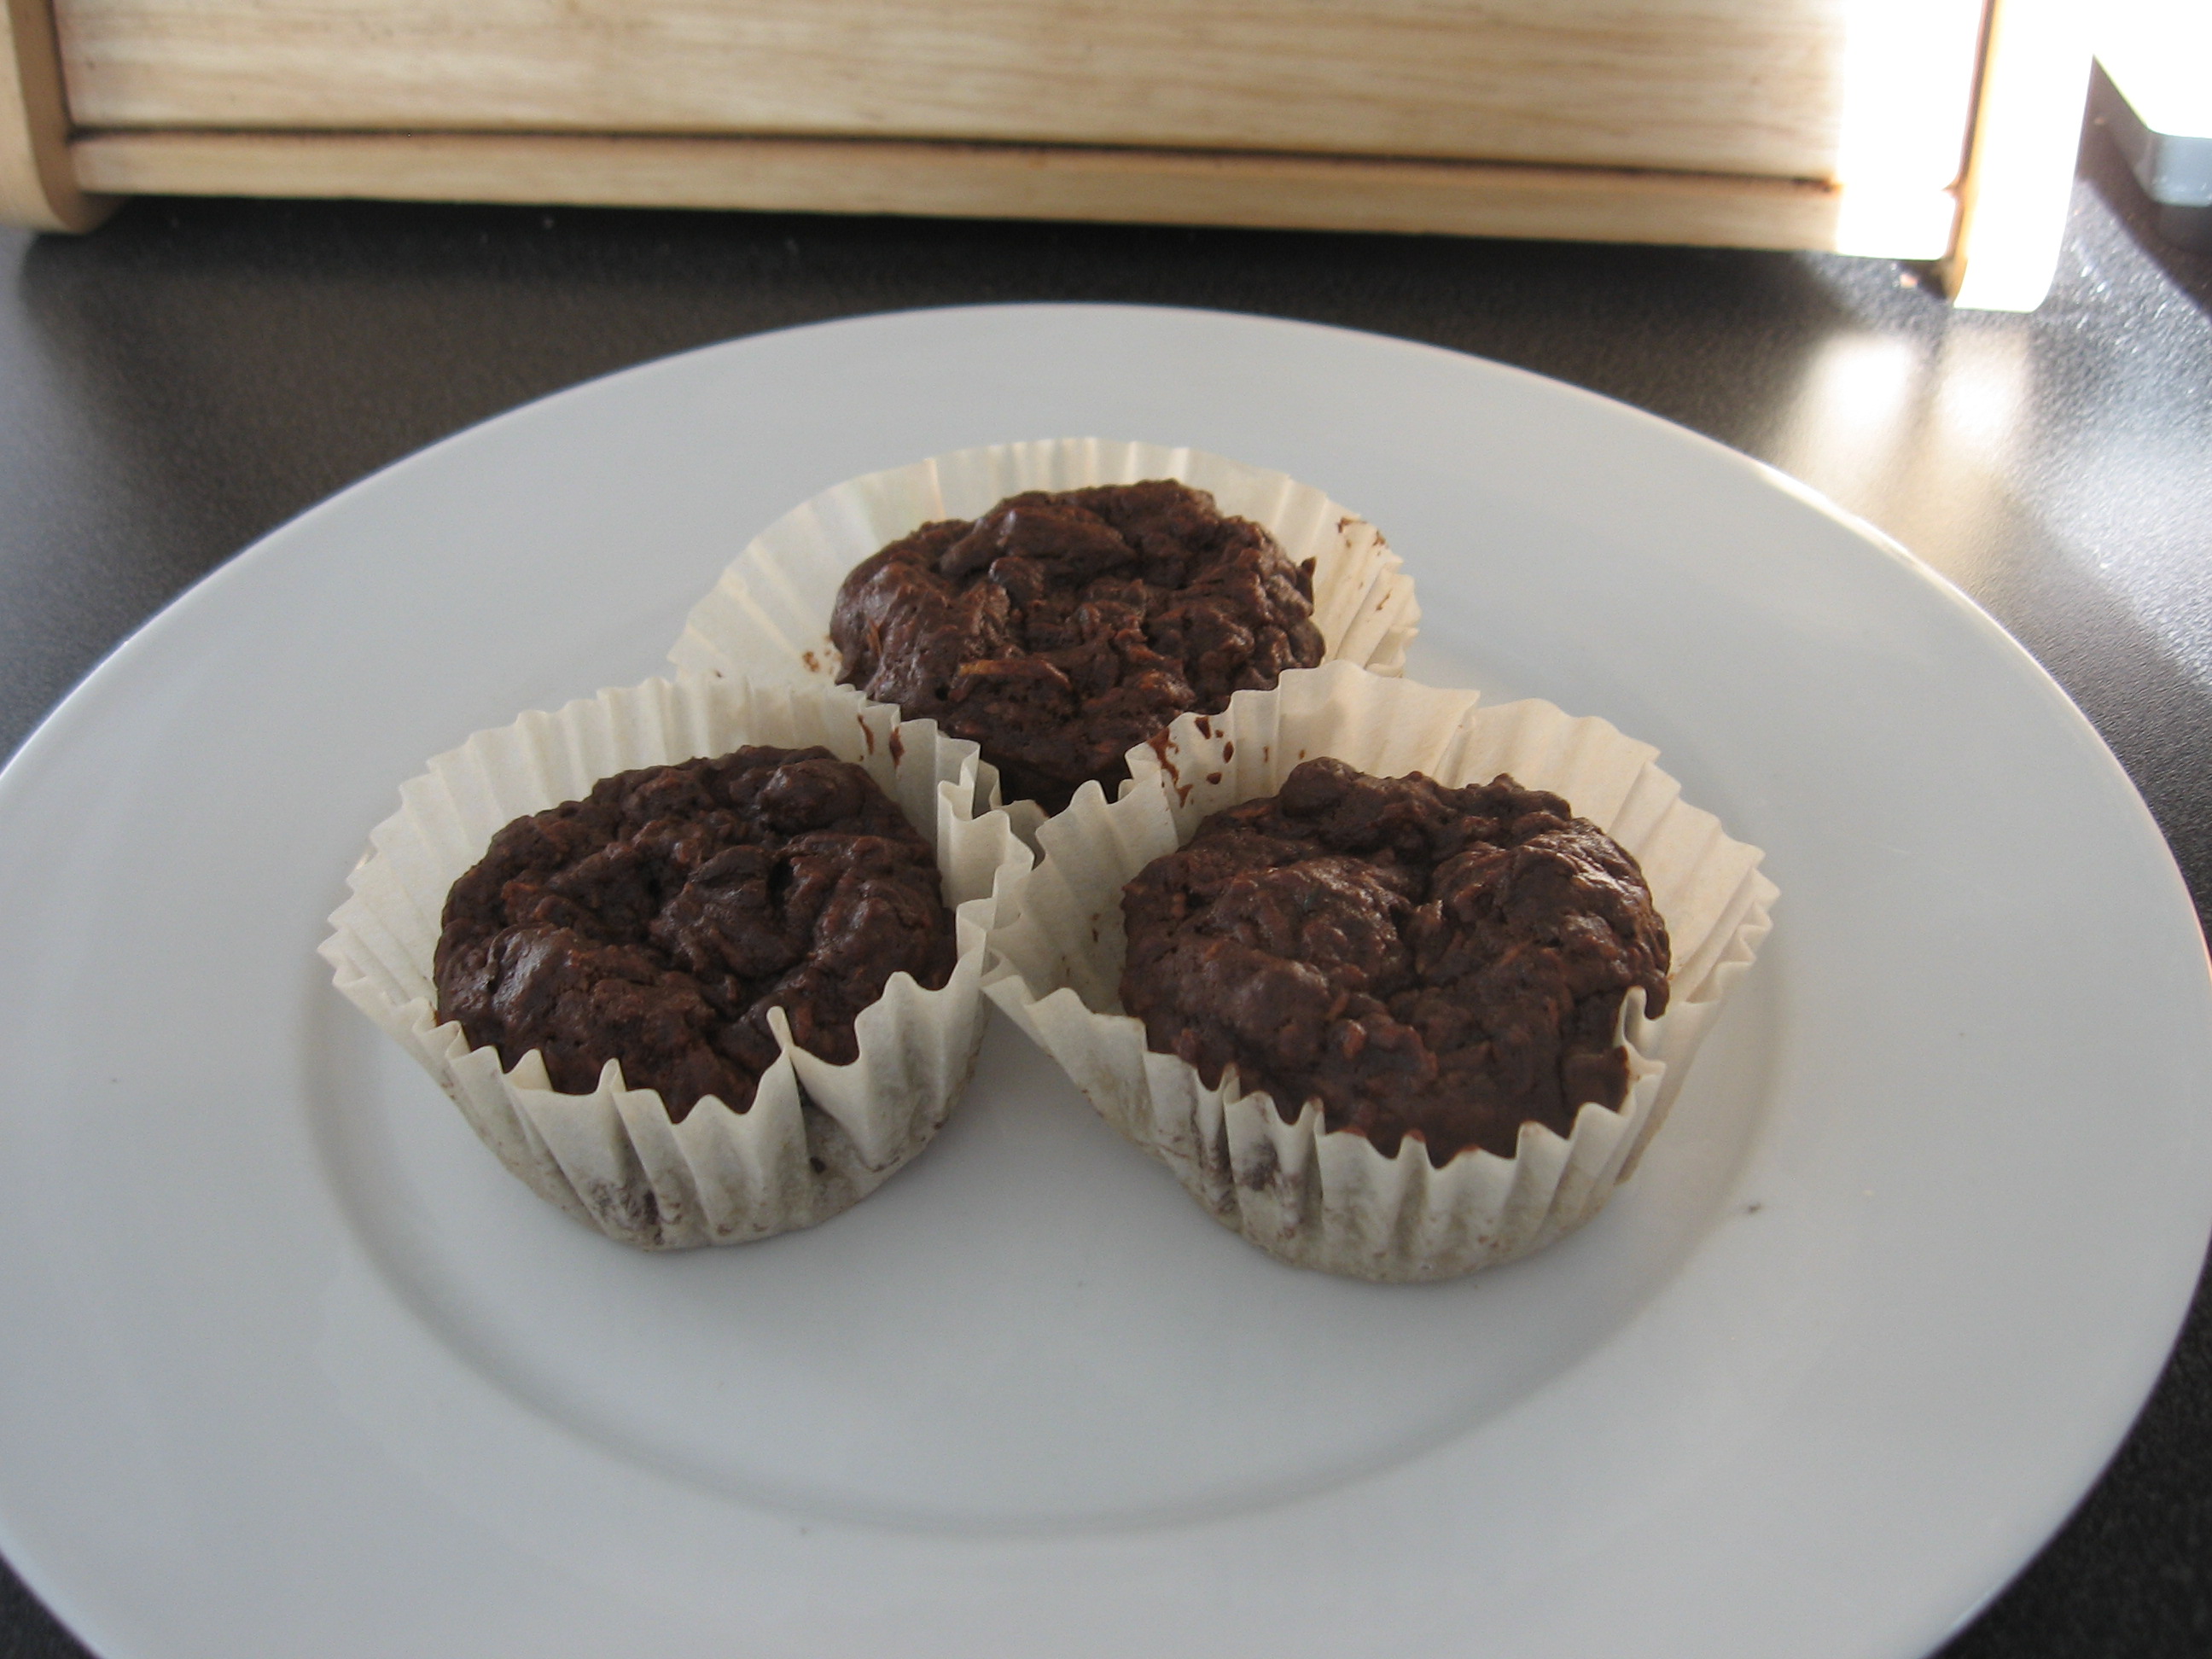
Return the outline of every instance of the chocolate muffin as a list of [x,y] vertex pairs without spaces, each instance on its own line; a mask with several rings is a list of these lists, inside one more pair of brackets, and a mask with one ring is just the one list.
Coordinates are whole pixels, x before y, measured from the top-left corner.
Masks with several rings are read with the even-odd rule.
[[1669,941],[1635,859],[1554,794],[1520,787],[1510,777],[1455,789],[1421,775],[1376,779],[1331,758],[1301,763],[1276,794],[1210,816],[1184,848],[1152,861],[1123,890],[1127,950],[1121,988],[1126,1010],[1144,1022],[1150,1048],[1188,1060],[1212,1088],[1233,1060],[1244,1087],[1266,1091],[1286,1123],[1318,1097],[1326,1130],[1358,1132],[1388,1158],[1413,1134],[1437,1168],[1470,1146],[1512,1158],[1522,1121],[1539,1121],[1565,1137],[1582,1103],[1620,1107],[1630,1078],[1614,1030],[1626,993],[1641,986],[1650,1015],[1663,1012],[1668,994]]
[[1164,731],[1183,712],[1219,713],[1235,690],[1273,688],[1284,670],[1318,665],[1325,647],[1313,614],[1312,562],[1294,566],[1264,526],[1219,513],[1211,495],[1169,479],[1009,496],[975,520],[931,522],[863,561],[843,581],[833,611],[830,636],[842,658],[840,681],[979,744],[984,759],[998,768],[1007,799],[1030,799],[1056,812],[1085,780],[1111,787],[1127,775],[1125,752]]
[[944,986],[957,958],[956,938],[932,849],[863,769],[819,749],[744,748],[726,756],[625,772],[597,783],[586,797],[509,823],[449,891],[433,965],[440,1019],[459,1022],[472,1045],[495,1047],[507,1068],[539,1049],[556,1090],[591,1092],[607,1059],[619,1059],[628,1087],[657,1089],[678,1122],[709,1093],[743,1113],[779,1051],[767,1012],[782,1007],[797,1042],[831,1063],[848,1064],[859,1053],[853,1021],[902,969],[927,989]]

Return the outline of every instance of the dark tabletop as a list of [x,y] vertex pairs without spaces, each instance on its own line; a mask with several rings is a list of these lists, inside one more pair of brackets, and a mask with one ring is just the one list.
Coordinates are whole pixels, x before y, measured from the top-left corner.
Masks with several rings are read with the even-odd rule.
[[[2108,142],[2091,133],[2054,295],[2033,316],[1953,312],[1907,267],[1823,256],[1329,235],[738,216],[144,201],[81,240],[0,233],[0,753],[9,752],[99,658],[185,586],[283,520],[386,463],[511,405],[645,359],[769,328],[860,313],[967,302],[1048,299],[1150,302],[1269,313],[1407,337],[1520,365],[1624,399],[1777,465],[1889,532],[1978,599],[2058,678],[2112,745],[2165,829],[2203,917],[2212,882],[2212,256],[2169,248]],[[2212,1655],[2212,1295],[2201,1289],[2172,1361],[2112,1465],[2052,1542],[1944,1652],[1948,1657]],[[85,1651],[0,1568],[0,1659],[47,1659]]]

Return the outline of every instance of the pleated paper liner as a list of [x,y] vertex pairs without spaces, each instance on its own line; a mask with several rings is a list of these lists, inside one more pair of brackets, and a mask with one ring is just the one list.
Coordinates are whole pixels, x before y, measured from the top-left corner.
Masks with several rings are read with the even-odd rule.
[[[1094,438],[1012,443],[957,452],[849,480],[797,507],[758,534],[692,611],[669,659],[683,672],[834,684],[841,662],[828,632],[836,593],[853,566],[927,522],[973,518],[1013,494],[1170,477],[1212,493],[1224,513],[1260,522],[1275,536],[1293,563],[1315,560],[1315,616],[1329,660],[1348,660],[1389,676],[1400,672],[1419,617],[1411,579],[1375,527],[1319,490],[1276,472],[1188,448]],[[1043,815],[1024,802],[1016,822],[1026,834]]]
[[[1038,833],[1045,854],[994,932],[986,993],[1062,1066],[1109,1123],[1164,1162],[1216,1219],[1288,1262],[1365,1279],[1438,1279],[1516,1258],[1573,1231],[1598,1212],[1663,1121],[1701,1039],[1767,933],[1777,889],[1759,871],[1760,850],[1729,839],[1714,816],[1686,804],[1650,746],[1539,701],[1480,708],[1476,693],[1440,690],[1336,664],[1235,698],[1224,715],[1182,717],[1158,750],[1132,750],[1133,779],[1115,802],[1090,784]],[[1620,1109],[1585,1103],[1565,1138],[1539,1124],[1523,1124],[1514,1158],[1472,1148],[1435,1170],[1418,1139],[1386,1158],[1361,1134],[1324,1132],[1317,1101],[1286,1124],[1266,1094],[1241,1092],[1233,1066],[1212,1090],[1184,1060],[1148,1051],[1141,1022],[1121,1012],[1117,989],[1125,951],[1120,890],[1154,858],[1180,845],[1210,812],[1275,792],[1302,759],[1331,755],[1376,776],[1419,772],[1455,787],[1510,773],[1522,785],[1557,792],[1638,857],[1673,939],[1668,1012],[1646,1018],[1640,990],[1626,1000],[1619,1034],[1630,1050],[1632,1085]]]
[[[340,990],[425,1066],[505,1165],[546,1200],[620,1242],[654,1249],[740,1242],[816,1224],[856,1203],[920,1151],[941,1124],[969,1074],[987,1012],[978,987],[999,891],[1029,869],[1030,856],[1001,811],[975,812],[996,783],[975,747],[843,688],[684,678],[611,690],[473,736],[401,788],[401,810],[376,828],[322,947]],[[945,988],[927,991],[902,971],[856,1019],[859,1058],[835,1066],[796,1046],[780,1009],[769,1017],[781,1051],[742,1114],[710,1095],[674,1124],[656,1091],[629,1089],[611,1060],[590,1095],[555,1091],[537,1050],[505,1072],[495,1048],[471,1048],[458,1024],[437,1022],[431,970],[449,886],[483,856],[493,833],[516,817],[585,796],[598,780],[635,769],[724,754],[746,744],[823,748],[863,766],[933,847],[957,930],[958,960]]]

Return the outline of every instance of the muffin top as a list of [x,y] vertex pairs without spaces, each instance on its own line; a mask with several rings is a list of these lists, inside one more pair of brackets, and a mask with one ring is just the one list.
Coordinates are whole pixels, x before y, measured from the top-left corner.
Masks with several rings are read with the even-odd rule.
[[1058,811],[1086,779],[1109,786],[1127,775],[1125,752],[1164,731],[1183,712],[1219,713],[1237,690],[1272,688],[1285,669],[1318,665],[1324,645],[1312,618],[1312,562],[1294,566],[1264,526],[1219,513],[1211,495],[1170,479],[1007,497],[975,520],[928,523],[856,566],[840,587],[830,635],[842,659],[841,681],[980,745],[983,758],[998,768],[1007,799],[1030,799]]
[[779,1051],[766,1013],[783,1007],[796,1042],[833,1064],[857,1057],[854,1019],[902,969],[931,989],[947,981],[957,950],[932,849],[865,770],[823,750],[746,747],[727,756],[626,772],[598,782],[586,798],[514,820],[495,836],[484,858],[451,887],[433,964],[440,1019],[458,1021],[472,1045],[496,1047],[506,1067],[538,1048],[557,1091],[592,1092],[607,1059],[619,1059],[628,1087],[656,1089],[678,1122],[709,1093],[742,1112]]
[[1376,779],[1331,758],[1298,765],[1277,794],[1212,814],[1184,848],[1154,860],[1123,890],[1128,949],[1121,988],[1125,1009],[1145,1023],[1149,1047],[1190,1062],[1212,1088],[1232,1061],[1245,1088],[1266,1091],[1286,1123],[1318,1097],[1327,1130],[1361,1133],[1387,1158],[1416,1135],[1437,1168],[1471,1146],[1511,1158],[1526,1120],[1566,1135],[1582,1103],[1621,1104],[1629,1075],[1615,1027],[1626,992],[1642,986],[1650,1014],[1665,1010],[1669,941],[1635,859],[1559,798],[1500,775],[1489,784],[1451,789],[1422,775]]

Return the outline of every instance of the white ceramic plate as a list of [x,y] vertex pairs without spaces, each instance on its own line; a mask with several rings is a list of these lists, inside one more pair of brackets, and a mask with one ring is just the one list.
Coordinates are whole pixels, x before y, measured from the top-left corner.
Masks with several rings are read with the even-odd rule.
[[[62,707],[0,779],[0,1546],[62,1615],[110,1659],[429,1654],[1340,1654],[1909,1656],[1934,1645],[2039,1544],[2116,1445],[2166,1352],[2212,1221],[2212,1000],[2192,913],[2151,820],[2090,727],[1996,626],[1905,556],[1770,471],[1656,420],[1530,375],[1411,344],[1279,322],[1161,311],[1035,307],[872,318],[748,340],[617,375],[473,429],[344,493],[216,574],[127,643]],[[436,1091],[332,993],[313,948],[366,833],[426,756],[516,713],[654,672],[687,608],[752,531],[830,483],[930,453],[1024,436],[1091,434],[1193,445],[1291,472],[1373,517],[1407,559],[1426,615],[1412,672],[1601,714],[1656,744],[1691,797],[1770,852],[1779,927],[1638,1178],[1595,1226],[1528,1263],[1438,1288],[1381,1288],[1300,1274],[1221,1232],[999,1022],[969,1100],[939,1143],[867,1204],[813,1233],[671,1259],[631,1255],[541,1205],[497,1167]]]

